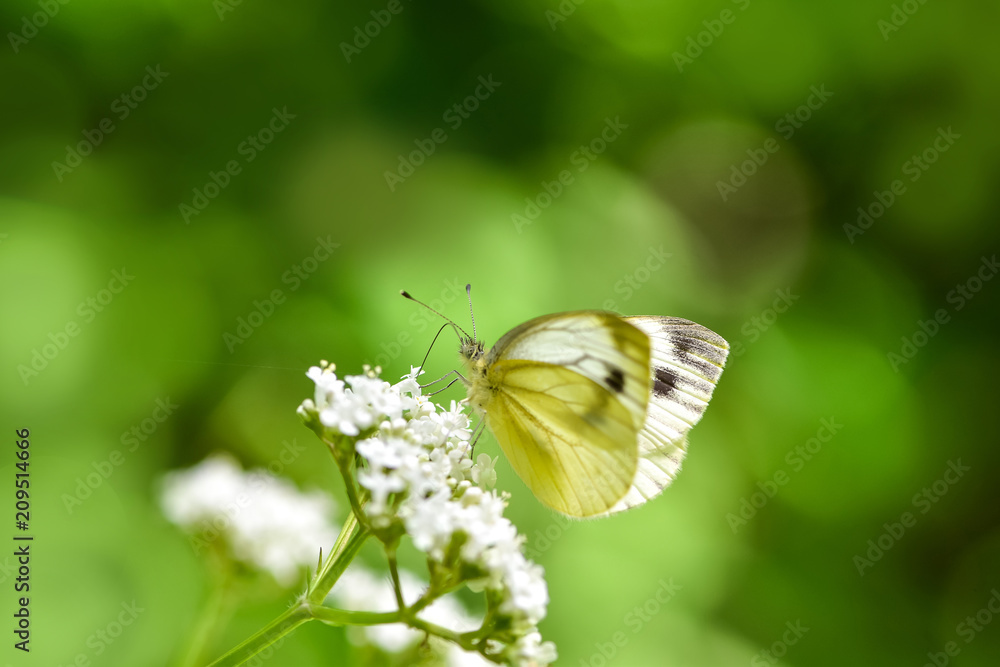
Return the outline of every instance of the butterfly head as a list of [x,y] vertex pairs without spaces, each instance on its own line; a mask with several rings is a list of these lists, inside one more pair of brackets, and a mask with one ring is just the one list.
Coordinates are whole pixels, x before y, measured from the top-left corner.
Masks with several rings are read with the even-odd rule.
[[[484,345],[477,337],[474,317],[471,306],[471,286],[467,284],[466,289],[469,298],[470,314],[472,321],[472,331],[471,335],[451,320],[436,310],[412,297],[409,293],[402,291],[402,296],[419,304],[443,318],[447,323],[441,327],[451,326],[458,336],[460,343],[460,355],[469,372],[469,378],[459,376],[470,389],[470,393],[478,394],[475,388],[481,388],[486,375],[487,363]],[[426,362],[427,354],[421,366]],[[480,403],[474,401],[474,406]]]
[[485,353],[483,341],[476,341],[473,337],[463,336],[461,339],[460,353],[463,359],[471,365],[478,361],[482,360]]
[[453,327],[460,340],[460,354],[470,368],[476,368],[483,365],[485,352],[483,343],[477,340],[475,321],[471,305],[471,285],[466,285],[466,291],[469,299],[470,313],[472,324],[472,336],[449,318],[426,304],[414,298],[407,291],[401,291],[401,295],[425,307],[445,320],[447,324]]
[[460,354],[466,368],[468,377],[459,376],[462,380],[468,391],[467,401],[478,413],[483,414],[494,390],[492,383],[488,379],[488,372],[487,357],[483,343],[470,336],[461,336]]

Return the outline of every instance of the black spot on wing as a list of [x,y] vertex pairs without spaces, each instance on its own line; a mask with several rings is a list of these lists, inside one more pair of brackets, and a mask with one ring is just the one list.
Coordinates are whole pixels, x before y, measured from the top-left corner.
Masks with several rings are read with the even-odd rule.
[[688,353],[692,353],[696,347],[693,339],[685,335],[679,335],[674,337],[675,345],[681,350]]
[[725,359],[718,347],[706,341],[696,338],[685,336],[677,336],[671,341],[676,350],[677,361],[688,370],[694,371],[713,382],[721,372],[721,365]]
[[624,373],[620,368],[614,367],[610,367],[608,376],[605,378],[605,382],[610,389],[616,393],[621,393],[624,389]]
[[666,397],[676,390],[679,380],[678,376],[668,369],[661,367],[654,368],[654,382],[653,391],[656,396],[661,397]]
[[677,338],[676,343],[677,347],[683,352],[692,357],[702,362],[706,362],[721,366],[725,361],[725,351],[713,342],[707,341],[699,338],[684,336]]

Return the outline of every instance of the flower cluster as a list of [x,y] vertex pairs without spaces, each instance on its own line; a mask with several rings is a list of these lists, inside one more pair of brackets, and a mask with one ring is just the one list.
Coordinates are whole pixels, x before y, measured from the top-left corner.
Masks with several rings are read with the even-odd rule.
[[463,583],[487,592],[487,613],[476,645],[488,659],[522,665],[547,664],[557,658],[553,643],[542,642],[536,626],[546,613],[548,594],[541,567],[528,560],[521,551],[524,539],[503,515],[507,499],[490,488],[495,482],[494,460],[483,453],[472,463],[469,418],[456,401],[446,410],[422,395],[415,368],[394,386],[378,377],[377,371],[338,379],[332,365],[311,368],[307,375],[316,383],[315,398],[300,405],[299,414],[329,444],[340,461],[361,457],[355,476],[368,502],[362,511],[375,534],[387,544],[405,532],[416,547],[427,555],[434,588],[436,582],[449,589]]
[[162,510],[170,521],[192,534],[192,541],[198,551],[220,539],[218,545],[226,547],[233,558],[254,568],[270,572],[281,585],[290,586],[300,579],[303,569],[315,566],[321,549],[328,549],[336,538],[338,529],[329,519],[335,508],[332,498],[321,492],[302,493],[290,482],[261,470],[246,472],[229,456],[215,455],[187,470],[171,472],[164,478],[161,499]]

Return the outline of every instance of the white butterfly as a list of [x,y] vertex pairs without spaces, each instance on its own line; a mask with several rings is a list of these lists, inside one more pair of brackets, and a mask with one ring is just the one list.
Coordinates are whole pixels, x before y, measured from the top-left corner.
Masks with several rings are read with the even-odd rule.
[[701,419],[724,367],[730,346],[721,336],[700,325],[682,318],[651,316],[623,317],[607,312],[589,310],[548,315],[533,319],[506,333],[488,353],[474,336],[462,335],[461,353],[470,376],[462,378],[468,390],[468,402],[482,414],[515,471],[544,505],[573,517],[598,517],[634,507],[658,495],[675,478],[687,449],[687,432]]

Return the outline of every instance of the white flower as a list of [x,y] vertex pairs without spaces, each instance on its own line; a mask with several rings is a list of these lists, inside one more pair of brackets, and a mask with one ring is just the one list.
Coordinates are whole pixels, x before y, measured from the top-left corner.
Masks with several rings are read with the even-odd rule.
[[[405,397],[397,390],[391,392],[389,384],[370,371],[363,375],[346,376],[342,382],[335,376],[335,366],[325,364],[309,368],[306,375],[316,383],[314,399],[306,402],[299,409],[300,414],[314,411],[318,413],[320,422],[333,432],[356,437],[360,432],[377,424],[384,418],[399,419],[412,402],[413,398]],[[413,379],[406,387],[416,385]]]
[[554,662],[558,657],[555,644],[551,642],[543,642],[539,632],[531,632],[522,636],[511,646],[510,653],[516,664],[523,665],[546,664]]
[[495,664],[479,654],[467,651],[453,644],[448,644],[445,655],[445,664],[449,667],[487,667]]
[[376,516],[382,515],[387,509],[387,499],[390,494],[406,490],[405,482],[397,476],[380,472],[372,472],[361,470],[358,474],[358,482],[371,493],[369,511]]
[[403,458],[410,448],[409,444],[399,438],[389,437],[371,438],[358,442],[355,450],[376,467],[395,469],[400,466]]
[[529,624],[534,625],[544,618],[548,602],[547,587],[543,577],[544,572],[542,568],[523,557],[518,558],[517,555],[509,555],[504,564],[503,568],[506,585],[510,595],[500,608],[509,612],[513,615],[521,615]]
[[490,490],[496,484],[497,476],[495,468],[498,458],[491,458],[488,454],[482,453],[477,457],[476,462],[471,469],[472,480],[482,487]]
[[402,511],[407,531],[417,549],[429,554],[436,560],[444,559],[444,551],[450,543],[455,529],[450,490],[443,489],[418,502],[410,504]]
[[290,482],[263,471],[244,472],[231,457],[216,454],[190,469],[168,473],[163,482],[161,505],[165,516],[172,522],[190,532],[205,531],[204,538],[221,537],[235,559],[271,573],[279,583],[288,587],[298,580],[303,568],[314,567],[321,549],[328,549],[334,543],[338,531],[329,518],[335,506],[331,498],[322,492],[302,493]]
[[[474,464],[470,457],[470,422],[462,404],[452,401],[447,410],[422,397],[416,379],[421,371],[414,369],[394,386],[370,374],[337,380],[331,366],[323,370],[314,366],[307,375],[316,382],[316,401],[305,401],[298,411],[309,421],[317,415],[322,426],[335,434],[355,436],[364,431],[372,435],[355,443],[355,452],[365,461],[356,474],[358,482],[370,495],[364,512],[377,530],[401,523],[417,549],[442,566],[482,573],[481,579],[467,583],[499,593],[499,613],[507,618],[516,639],[492,642],[496,652],[519,664],[547,664],[556,655],[552,643],[541,643],[536,627],[545,615],[549,598],[541,567],[526,559],[521,550],[524,540],[503,513],[506,507],[505,497],[490,489],[496,482],[495,460],[482,453]],[[444,562],[454,557],[457,544],[459,562]]]
[[241,468],[232,458],[224,455],[216,455],[185,471],[169,473],[164,479],[160,505],[166,517],[175,524],[187,529],[195,528],[199,524],[210,521],[223,514],[228,505],[238,496],[245,486],[245,481]]

